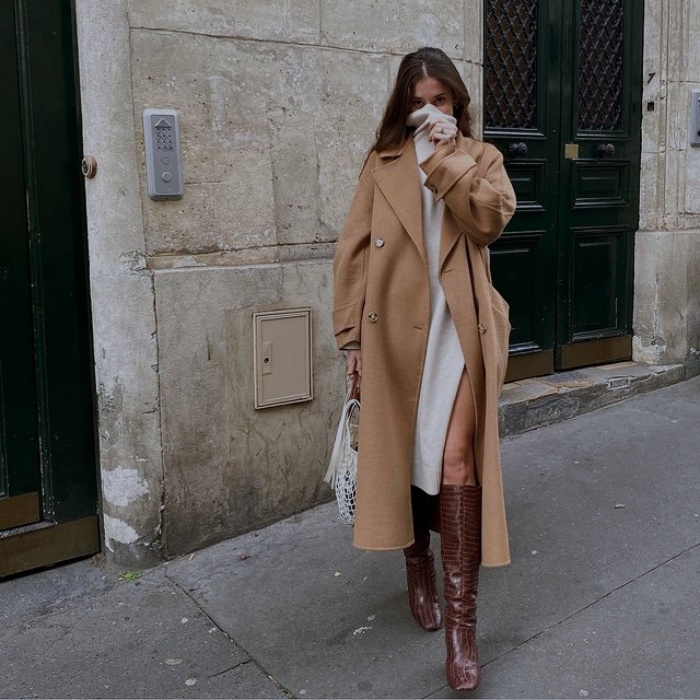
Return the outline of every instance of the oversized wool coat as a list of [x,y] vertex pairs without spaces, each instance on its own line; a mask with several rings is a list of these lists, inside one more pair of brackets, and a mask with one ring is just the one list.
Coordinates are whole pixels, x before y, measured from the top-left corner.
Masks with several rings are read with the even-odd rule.
[[[334,329],[339,349],[358,342],[362,351],[362,400],[354,545],[362,549],[387,550],[407,547],[414,541],[410,492],[415,423],[430,320],[429,278],[422,226],[421,186],[413,141],[409,138],[399,150],[371,153],[362,170],[346,223],[338,242],[334,263]],[[515,210],[515,195],[496,147],[458,134],[456,142],[442,147],[420,165],[427,176],[425,184],[445,204],[440,242],[439,277],[464,355],[476,409],[475,453],[477,476],[482,489],[482,564],[501,567],[510,561],[501,472],[498,426],[498,401],[506,369],[510,328],[507,304],[491,285],[488,246],[497,239]]]

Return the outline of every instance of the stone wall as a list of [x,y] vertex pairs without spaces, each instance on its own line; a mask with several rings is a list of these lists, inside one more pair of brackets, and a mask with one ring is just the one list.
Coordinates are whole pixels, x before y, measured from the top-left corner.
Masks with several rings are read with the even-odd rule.
[[637,235],[635,281],[635,359],[646,362],[687,362],[690,374],[700,370],[698,352],[700,348],[700,197],[698,193],[700,178],[700,148],[689,146],[690,89],[700,87],[700,0],[647,0],[645,21],[644,108],[640,231]]
[[[99,0],[77,0],[86,150],[98,158],[98,177],[88,185],[93,314],[111,322],[95,325],[106,543],[119,561],[142,560],[164,544],[164,556],[172,556],[286,516],[330,497],[322,480],[343,387],[343,366],[331,333],[331,257],[366,150],[370,144],[401,55],[422,45],[438,45],[452,56],[465,77],[477,106],[481,100],[481,0],[390,0],[386,2],[310,0],[112,0],[107,11]],[[314,398],[311,402],[258,411],[254,409],[252,316],[253,312],[308,306],[313,311]],[[145,107],[172,107],[180,111],[185,192],[182,201],[154,202],[146,194],[141,112]],[[100,82],[105,71],[113,82]]]
[[157,332],[154,304],[153,274],[147,268],[145,255],[137,135],[134,128],[130,72],[129,32],[124,1],[79,0],[76,5],[84,153],[96,156],[98,167],[96,178],[86,180],[86,197],[95,371],[96,379],[98,444],[101,473],[104,542],[107,553],[128,565],[148,564],[157,561],[160,538],[163,483]]

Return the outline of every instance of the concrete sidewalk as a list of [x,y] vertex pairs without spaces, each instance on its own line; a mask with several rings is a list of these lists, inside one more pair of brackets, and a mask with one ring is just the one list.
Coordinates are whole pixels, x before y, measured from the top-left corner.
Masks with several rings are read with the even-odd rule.
[[506,438],[502,445],[514,565],[482,573],[479,634],[483,671],[482,687],[472,694],[454,694],[444,685],[442,633],[423,633],[407,611],[402,554],[361,553],[350,546],[350,530],[338,523],[333,503],[143,573],[136,581],[119,580],[118,573],[86,561],[0,583],[0,697],[5,698],[422,698],[699,698],[700,689],[700,376],[552,426]]

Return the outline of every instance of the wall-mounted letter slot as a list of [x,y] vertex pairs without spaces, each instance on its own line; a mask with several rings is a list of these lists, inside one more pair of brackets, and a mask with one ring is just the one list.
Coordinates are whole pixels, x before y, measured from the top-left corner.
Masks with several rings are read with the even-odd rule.
[[255,408],[259,409],[311,400],[313,396],[312,379],[312,326],[310,309],[293,309],[289,310],[254,313],[255,399]]
[[691,146],[700,146],[700,89],[693,89],[691,92],[691,104],[690,117],[689,142]]
[[173,109],[160,109],[148,108],[143,112],[148,194],[153,200],[178,199],[182,198],[184,189],[182,176],[179,127],[179,119],[177,111]]

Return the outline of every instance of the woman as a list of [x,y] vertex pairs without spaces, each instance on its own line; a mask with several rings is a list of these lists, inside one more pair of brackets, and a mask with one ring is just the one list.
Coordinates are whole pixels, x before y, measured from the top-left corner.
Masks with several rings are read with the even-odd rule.
[[371,550],[405,549],[410,610],[423,629],[436,630],[442,623],[429,531],[429,501],[438,501],[445,588],[446,673],[452,689],[476,689],[480,676],[476,638],[476,602],[479,565],[498,566],[510,563],[501,479],[497,408],[507,360],[509,326],[507,305],[490,284],[488,245],[497,239],[513,213],[516,199],[498,150],[471,137],[468,91],[450,58],[439,49],[423,48],[403,58],[375,140],[366,160],[334,260],[335,287],[334,324],[338,347],[347,352],[348,374],[362,377],[362,404],[354,545]]

